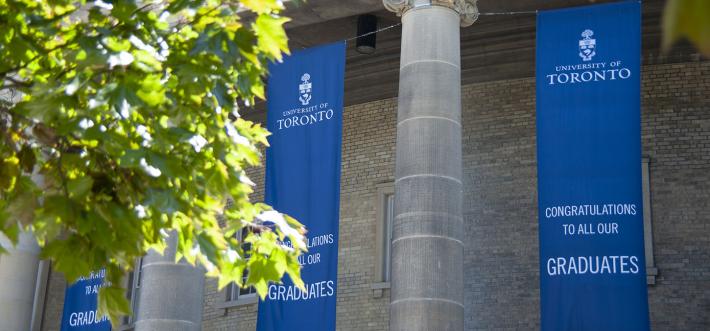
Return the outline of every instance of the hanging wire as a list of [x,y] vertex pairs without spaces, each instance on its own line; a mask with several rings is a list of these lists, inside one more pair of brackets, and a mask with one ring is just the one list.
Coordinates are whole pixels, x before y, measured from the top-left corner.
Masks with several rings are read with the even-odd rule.
[[396,24],[395,24],[373,31],[360,35],[355,36],[350,38],[344,39],[345,42],[349,41],[354,40],[358,38],[367,36],[378,33],[379,32],[385,31],[401,25],[402,23],[400,22]]
[[485,16],[504,15],[517,15],[532,14],[536,14],[538,13],[537,9],[532,11],[521,11],[501,12],[493,12],[483,13],[479,13],[479,16]]
[[[536,14],[538,13],[537,9],[532,11],[521,11],[499,12],[495,12],[479,13],[478,16],[485,16],[508,15],[519,15]],[[388,30],[402,25],[401,22],[395,24],[384,27],[361,35],[357,35],[353,37],[348,38],[339,40],[340,41],[348,42],[356,39],[374,34]],[[259,100],[255,102],[255,104],[249,107],[254,107],[261,104],[265,102],[264,100]],[[301,47],[301,49],[306,48],[307,47]]]

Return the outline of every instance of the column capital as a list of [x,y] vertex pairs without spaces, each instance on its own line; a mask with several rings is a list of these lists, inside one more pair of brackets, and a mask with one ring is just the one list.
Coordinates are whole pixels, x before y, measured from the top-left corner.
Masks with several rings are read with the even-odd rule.
[[477,0],[432,0],[428,1],[414,0],[383,0],[383,3],[386,9],[395,13],[399,16],[403,15],[407,10],[422,6],[440,6],[452,9],[460,15],[460,23],[462,27],[470,26],[472,24],[476,21],[479,15],[477,7]]

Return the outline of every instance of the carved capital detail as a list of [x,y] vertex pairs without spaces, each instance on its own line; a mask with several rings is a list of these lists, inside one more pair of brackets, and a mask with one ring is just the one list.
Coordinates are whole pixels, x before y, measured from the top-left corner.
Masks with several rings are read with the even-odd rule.
[[460,14],[460,23],[462,27],[468,26],[474,23],[477,19],[479,15],[477,7],[477,0],[432,0],[428,1],[414,0],[383,0],[383,3],[386,9],[395,13],[399,16],[403,15],[406,11],[416,7],[433,6],[440,6],[450,8]]

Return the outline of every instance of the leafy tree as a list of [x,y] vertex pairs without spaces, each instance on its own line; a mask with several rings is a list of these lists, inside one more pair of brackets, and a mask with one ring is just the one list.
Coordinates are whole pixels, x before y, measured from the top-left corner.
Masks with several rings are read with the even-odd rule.
[[663,18],[663,43],[664,49],[668,49],[679,39],[686,38],[695,45],[704,56],[710,57],[710,1],[706,0],[667,0]]
[[[178,258],[205,266],[207,275],[218,279],[220,288],[233,281],[242,286],[253,285],[263,298],[269,281],[279,281],[286,273],[301,287],[297,257],[305,248],[302,226],[296,221],[248,198],[253,186],[244,168],[260,164],[260,146],[267,145],[267,130],[240,117],[240,105],[253,105],[256,98],[264,98],[263,79],[268,61],[280,61],[283,52],[288,52],[281,0],[164,0],[160,1],[118,0],[0,0],[0,91],[21,91],[21,101],[0,105],[0,232],[16,242],[20,230],[32,231],[41,247],[41,256],[52,260],[54,268],[64,274],[70,282],[94,270],[105,268],[110,285],[101,289],[98,306],[116,322],[119,314],[129,313],[120,280],[134,260],[152,249],[163,250],[169,232],[178,235]],[[252,245],[241,245],[233,235],[247,225],[252,230],[243,240]],[[244,268],[249,268],[248,280],[242,284]],[[293,248],[279,244],[288,238]]]

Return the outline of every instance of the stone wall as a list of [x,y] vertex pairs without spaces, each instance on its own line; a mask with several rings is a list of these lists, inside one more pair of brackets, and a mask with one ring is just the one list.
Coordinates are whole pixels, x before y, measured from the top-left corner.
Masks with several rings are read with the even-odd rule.
[[[516,329],[537,329],[539,325],[539,298],[535,122],[535,86],[533,78],[470,84],[463,88],[464,215],[467,244],[465,250],[465,320],[467,330]],[[710,251],[710,62],[644,66],[642,102],[643,152],[651,161],[650,165],[656,265],[660,271],[656,285],[649,286],[649,299],[654,330],[694,330],[707,328],[710,323]],[[338,313],[338,330],[387,330],[388,291],[380,298],[374,298],[370,284],[374,282],[375,255],[376,185],[393,180],[396,99],[390,99],[347,107],[344,116]],[[213,328],[207,320],[204,330],[223,330],[228,325],[242,331],[242,324],[254,330],[254,309],[237,308],[233,313],[244,318],[225,325],[220,317],[219,327]]]
[[[341,206],[340,215],[337,320],[338,330],[387,330],[389,317],[389,291],[384,289],[384,295],[376,298],[370,286],[378,281],[373,273],[377,262],[375,254],[375,224],[376,184],[394,181],[394,145],[396,125],[396,103],[393,98],[344,108],[341,180]],[[203,320],[203,330],[255,330],[256,318],[256,303],[223,309],[215,308],[224,296],[216,290],[216,282],[207,280]],[[250,176],[259,189],[254,193],[254,199],[260,199],[263,194],[263,169],[251,169]]]
[[53,270],[51,270],[48,277],[47,292],[46,291],[45,308],[43,315],[41,329],[43,331],[60,331],[63,308],[64,297],[66,285],[66,281],[62,274]]
[[[533,330],[539,328],[539,299],[535,123],[535,86],[533,77],[468,85],[462,90],[465,250],[465,330]],[[656,266],[659,270],[656,285],[648,286],[653,330],[700,330],[710,328],[710,174],[710,61],[652,65],[643,67],[642,110],[642,135],[643,153],[650,158],[650,178]],[[389,313],[389,291],[385,289],[379,298],[370,286],[378,281],[375,272],[377,261],[375,250],[377,184],[393,181],[396,120],[396,98],[345,107],[344,112],[337,322],[338,330],[387,330]],[[203,330],[255,330],[256,303],[228,308],[218,308],[224,294],[217,292],[215,281],[207,281],[204,300]],[[61,316],[61,298],[64,284],[59,277],[53,276],[50,285],[44,330],[56,330]],[[257,169],[251,172],[252,179],[262,187],[263,171]],[[263,195],[261,187],[254,198]]]
[[539,292],[538,259],[536,155],[535,134],[535,88],[533,78],[475,84],[466,86],[462,90],[463,150],[463,173],[464,195],[463,210],[465,234],[464,268],[465,312],[465,325],[467,330],[515,329],[532,330],[539,328]]
[[643,100],[642,142],[644,154],[650,157],[650,177],[656,265],[659,270],[656,286],[648,287],[652,322],[655,330],[710,330],[710,241],[710,61],[697,63],[662,65],[645,68],[643,76]]
[[385,290],[381,297],[375,299],[371,285],[379,281],[375,275],[375,269],[378,262],[375,251],[376,235],[376,185],[394,181],[394,165],[396,125],[396,101],[391,99],[344,108],[343,121],[343,141],[342,156],[340,230],[338,282],[337,330],[387,330],[389,323],[389,290]]
[[[463,89],[464,151],[464,212],[467,240],[465,255],[465,298],[467,330],[519,329],[539,329],[539,291],[536,180],[535,110],[535,84],[533,78],[468,85]],[[653,330],[700,330],[710,328],[710,239],[710,61],[644,66],[642,76],[642,136],[643,154],[650,158],[650,177],[655,260],[659,273],[656,285],[649,286],[649,299]]]

